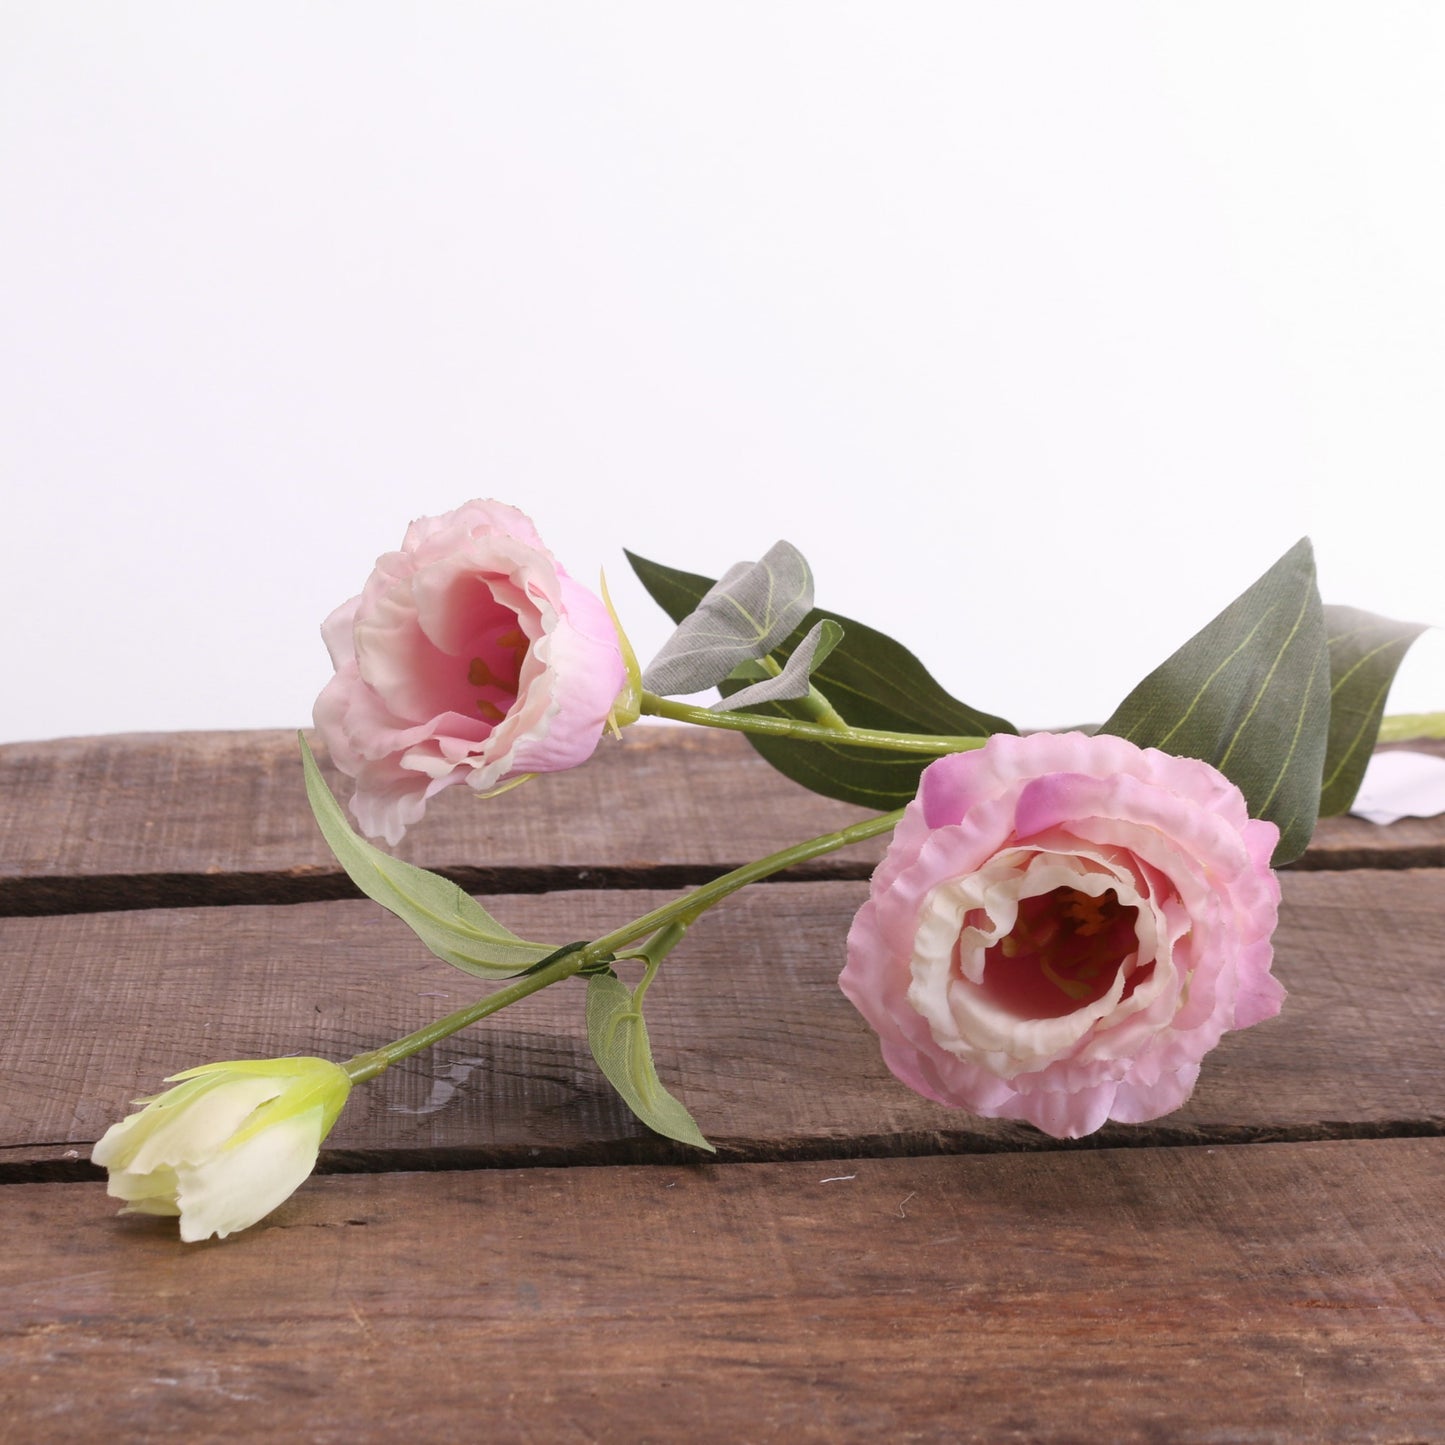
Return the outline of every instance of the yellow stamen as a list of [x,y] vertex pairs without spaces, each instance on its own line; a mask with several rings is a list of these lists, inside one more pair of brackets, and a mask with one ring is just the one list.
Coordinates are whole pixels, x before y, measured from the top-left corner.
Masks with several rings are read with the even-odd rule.
[[1074,890],[1069,890],[1072,896],[1064,911],[1077,925],[1075,932],[1082,936],[1092,936],[1104,930],[1109,924],[1109,919],[1104,916],[1107,897],[1084,894]]
[[1046,978],[1070,998],[1077,1001],[1088,997],[1092,990],[1089,985],[1073,979],[1068,979],[1057,973],[1046,959],[1041,957],[1040,966]]

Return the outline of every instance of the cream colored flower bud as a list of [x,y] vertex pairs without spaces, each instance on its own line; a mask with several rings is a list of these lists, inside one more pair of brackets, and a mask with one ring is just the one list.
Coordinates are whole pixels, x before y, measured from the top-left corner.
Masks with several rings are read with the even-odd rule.
[[314,1169],[320,1146],[344,1106],[352,1082],[343,1068],[324,1059],[302,1057],[257,1061],[232,1061],[210,1064],[170,1077],[176,1086],[153,1098],[135,1101],[145,1107],[108,1129],[93,1150],[91,1161],[109,1170],[108,1194],[126,1201],[122,1212],[179,1216],[181,1239],[190,1242],[227,1235],[252,1225],[288,1198]]

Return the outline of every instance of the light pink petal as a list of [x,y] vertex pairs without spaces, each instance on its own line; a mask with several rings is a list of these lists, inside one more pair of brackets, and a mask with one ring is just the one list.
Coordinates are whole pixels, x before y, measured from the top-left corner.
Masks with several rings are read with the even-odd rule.
[[625,678],[616,632],[604,604],[565,575],[522,513],[499,502],[476,500],[443,516],[413,521],[400,550],[382,555],[361,594],[329,616],[323,631],[337,673],[316,700],[314,720],[338,767],[358,780],[351,808],[365,831],[394,843],[423,816],[427,800],[441,789],[462,781],[483,792],[524,773],[569,769],[592,755]]
[[[1278,830],[1249,818],[1239,791],[1210,765],[1107,737],[1038,734],[992,739],[984,749],[941,759],[926,769],[849,935],[848,961],[839,984],[879,1035],[885,1060],[897,1077],[927,1097],[989,1116],[1023,1119],[1060,1138],[1089,1134],[1110,1117],[1130,1123],[1156,1117],[1184,1103],[1197,1077],[1200,1060],[1225,1033],[1276,1013],[1284,993],[1270,972],[1280,887],[1268,865]],[[1135,925],[1142,951],[1125,959],[1104,1007],[1093,993],[1073,1031],[1020,1018],[1012,1039],[1000,998],[1035,998],[1031,984],[1018,992],[970,1000],[966,990],[984,985],[980,950],[1014,926],[1014,904],[980,934],[970,899],[988,900],[998,868],[1018,868],[1026,857],[1072,859],[1036,874],[1043,889],[1056,889],[1054,879],[1116,877],[1117,895],[1139,909]],[[1037,1070],[1017,1072],[1033,1037],[1060,1049]],[[1038,967],[1036,952],[1023,951],[1019,967]],[[949,935],[961,928],[950,975]]]
[[1200,1064],[1195,1061],[1183,1065],[1174,1072],[1161,1075],[1148,1085],[1136,1080],[1125,1081],[1119,1085],[1111,1109],[1111,1117],[1122,1123],[1134,1124],[1147,1122],[1171,1112],[1182,1106],[1192,1093],[1200,1071]]
[[1083,1088],[1073,1092],[1042,1087],[1016,1093],[994,1112],[996,1117],[1025,1120],[1052,1137],[1062,1139],[1083,1137],[1096,1131],[1108,1120],[1119,1086],[1111,1082]]
[[355,615],[361,601],[359,594],[338,607],[322,622],[322,635],[334,668],[355,667],[353,631]]

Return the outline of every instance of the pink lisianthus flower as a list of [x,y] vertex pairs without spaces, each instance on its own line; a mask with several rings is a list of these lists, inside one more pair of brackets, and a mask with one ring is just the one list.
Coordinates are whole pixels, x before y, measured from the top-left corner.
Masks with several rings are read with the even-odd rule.
[[590,757],[626,678],[616,630],[603,602],[571,579],[548,551],[525,514],[498,501],[474,500],[447,514],[412,522],[399,550],[380,557],[361,594],[333,611],[321,628],[336,672],[316,701],[313,717],[337,767],[357,780],[351,808],[365,834],[396,844],[439,790],[461,782],[482,793],[524,774],[564,770]]
[[1083,1137],[1110,1119],[1135,1124],[1180,1107],[1193,1090],[1202,1058],[1226,1033],[1276,1015],[1285,993],[1270,971],[1280,889],[1269,863],[1279,832],[1272,823],[1249,819],[1241,792],[1212,766],[1105,736],[1074,734],[997,735],[981,750],[942,757],[925,770],[850,931],[841,988],[879,1035],[885,1062],[900,1080],[928,1098],[985,1116],[1025,1120],[1057,1138]]

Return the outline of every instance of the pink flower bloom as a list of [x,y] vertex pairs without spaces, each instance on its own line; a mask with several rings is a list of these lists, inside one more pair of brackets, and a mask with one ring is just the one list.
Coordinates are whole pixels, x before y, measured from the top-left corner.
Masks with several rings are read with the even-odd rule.
[[924,1096],[987,1116],[1026,1120],[1057,1138],[1086,1136],[1111,1119],[1135,1124],[1180,1107],[1192,1091],[1202,1058],[1225,1033],[1276,1015],[1285,993],[1270,971],[1280,887],[1268,864],[1279,833],[1274,824],[1249,819],[1240,791],[1211,766],[1103,735],[996,736],[981,750],[944,757],[927,768],[850,931],[841,987],[879,1035],[885,1061],[898,1078]]
[[337,674],[317,698],[313,717],[337,766],[357,780],[351,808],[364,832],[395,844],[423,815],[429,797],[460,781],[484,793],[519,775],[567,769],[590,757],[625,678],[616,631],[603,603],[564,573],[521,511],[494,501],[474,500],[443,516],[414,521],[399,550],[380,557],[360,596],[340,606],[321,628]]

